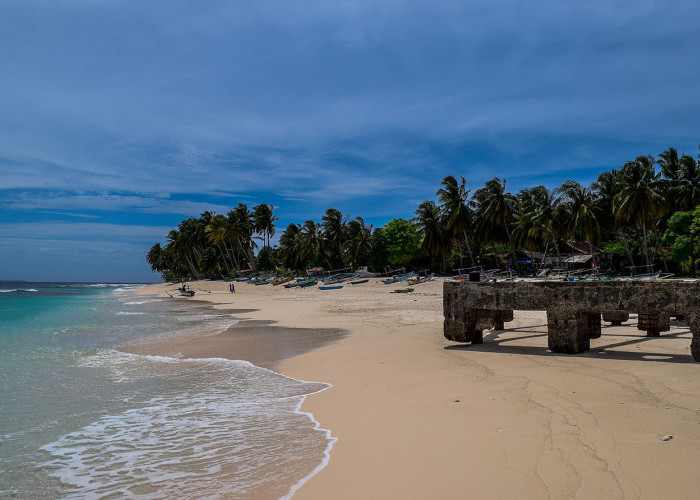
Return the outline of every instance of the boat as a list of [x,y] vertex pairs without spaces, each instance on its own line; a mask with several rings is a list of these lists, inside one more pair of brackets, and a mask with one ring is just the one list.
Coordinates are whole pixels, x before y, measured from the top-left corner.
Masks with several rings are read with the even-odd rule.
[[389,293],[409,293],[414,291],[414,288],[408,288],[404,289],[396,289],[392,292]]
[[187,285],[182,286],[177,289],[180,295],[182,296],[186,296],[191,297],[195,295],[195,291],[190,289]]
[[435,273],[432,273],[426,276],[416,276],[412,277],[407,280],[410,284],[418,284],[433,280],[434,274]]
[[321,290],[330,290],[339,289],[343,288],[343,285],[337,285],[333,286],[319,286],[318,288]]
[[354,285],[361,284],[369,282],[369,279],[362,279],[364,280],[351,281],[350,284]]
[[316,280],[309,280],[311,281],[301,282],[296,285],[297,286],[301,288],[309,287],[317,284],[319,282]]
[[293,280],[295,278],[291,277],[287,277],[289,278],[284,278],[276,281],[272,283],[274,285],[272,286],[277,286],[281,284],[287,283]]

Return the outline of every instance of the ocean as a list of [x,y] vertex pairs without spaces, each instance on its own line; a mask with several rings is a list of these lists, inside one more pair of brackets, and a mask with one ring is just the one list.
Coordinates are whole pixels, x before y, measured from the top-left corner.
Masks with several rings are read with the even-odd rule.
[[180,300],[168,300],[134,294],[139,285],[123,284],[1,282],[0,287],[0,498],[286,498],[326,463],[334,438],[309,415],[299,410],[305,396],[327,389],[328,385],[295,380],[244,361],[218,359],[182,359],[122,353],[121,347],[225,330],[237,320],[230,314]]

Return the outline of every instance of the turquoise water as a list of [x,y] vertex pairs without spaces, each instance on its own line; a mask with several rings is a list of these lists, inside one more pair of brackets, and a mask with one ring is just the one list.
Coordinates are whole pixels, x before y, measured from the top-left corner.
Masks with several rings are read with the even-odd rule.
[[277,497],[286,496],[324,463],[333,438],[308,415],[298,411],[304,396],[328,387],[324,384],[297,381],[243,361],[216,359],[193,360],[136,355],[121,352],[118,347],[224,330],[237,320],[230,315],[181,300],[167,300],[133,294],[136,285],[0,282],[0,497],[33,498],[60,498],[141,497],[148,498]]

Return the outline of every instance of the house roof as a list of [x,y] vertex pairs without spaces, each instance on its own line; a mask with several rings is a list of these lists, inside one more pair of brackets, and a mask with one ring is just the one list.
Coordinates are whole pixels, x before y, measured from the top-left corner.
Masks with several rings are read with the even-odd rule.
[[603,251],[596,246],[584,241],[566,241],[565,244],[571,249],[579,253],[584,254],[599,254]]
[[584,263],[588,261],[594,257],[590,254],[580,254],[578,255],[574,255],[565,259],[563,262],[566,263]]

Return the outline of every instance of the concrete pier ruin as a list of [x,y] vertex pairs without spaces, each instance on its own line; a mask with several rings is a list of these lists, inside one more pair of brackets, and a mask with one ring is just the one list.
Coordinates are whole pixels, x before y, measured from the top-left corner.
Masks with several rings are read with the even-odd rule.
[[483,329],[503,329],[504,323],[513,321],[513,310],[543,310],[547,312],[548,345],[551,352],[580,353],[590,349],[590,339],[601,337],[601,318],[616,326],[629,319],[629,312],[638,314],[638,329],[646,331],[648,336],[655,337],[670,329],[670,316],[683,316],[692,334],[691,353],[695,361],[700,361],[700,281],[626,281],[569,282],[445,282],[443,290],[444,322],[444,336],[450,341],[479,344],[483,342]]

